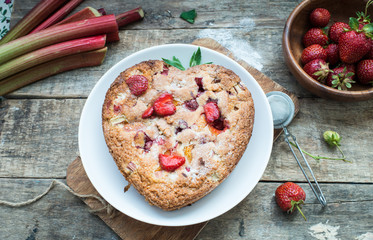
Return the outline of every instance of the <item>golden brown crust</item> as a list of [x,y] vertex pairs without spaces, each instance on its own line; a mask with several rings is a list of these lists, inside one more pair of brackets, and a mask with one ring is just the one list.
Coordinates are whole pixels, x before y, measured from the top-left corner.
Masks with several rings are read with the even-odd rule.
[[[178,70],[170,65],[168,75],[161,74],[165,65],[161,61],[155,60],[142,62],[122,72],[112,84],[106,95],[102,111],[102,125],[106,143],[119,169],[126,179],[130,183],[142,194],[149,203],[165,210],[174,210],[188,205],[203,197],[220,184],[233,170],[242,156],[250,139],[254,122],[254,105],[250,92],[241,83],[240,79],[234,72],[221,66],[212,64],[195,66],[184,71]],[[155,100],[163,92],[171,93],[174,98],[177,112],[172,116],[142,119],[142,114]],[[223,131],[217,131],[206,123],[203,106],[210,100],[216,101],[228,127]],[[186,163],[173,172],[168,172],[161,169],[159,164],[158,155],[170,150],[174,149],[177,154],[186,157]],[[133,75],[144,75],[149,81],[149,89],[142,95],[137,97],[132,95],[124,80]],[[195,98],[200,106],[194,111],[189,110],[184,103]],[[202,77],[204,92],[199,93],[195,78]]]

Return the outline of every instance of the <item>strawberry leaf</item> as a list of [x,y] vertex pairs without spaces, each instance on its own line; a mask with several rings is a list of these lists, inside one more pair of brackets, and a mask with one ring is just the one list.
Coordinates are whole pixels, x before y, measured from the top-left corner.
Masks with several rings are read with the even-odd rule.
[[364,33],[373,33],[373,23],[369,23],[371,24],[366,24],[362,29]]
[[352,72],[348,72],[346,75],[346,77],[351,77],[355,74]]
[[358,30],[359,28],[359,23],[357,19],[352,17],[350,17],[349,22],[349,26],[350,26],[352,30]]

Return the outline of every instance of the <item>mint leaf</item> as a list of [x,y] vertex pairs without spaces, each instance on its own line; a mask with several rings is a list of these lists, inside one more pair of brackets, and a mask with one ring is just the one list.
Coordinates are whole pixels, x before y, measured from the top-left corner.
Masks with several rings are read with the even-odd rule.
[[197,15],[196,11],[195,10],[195,9],[181,13],[180,18],[181,18],[192,24],[193,24]]
[[193,54],[190,60],[189,66],[192,67],[198,65],[202,64],[201,63],[201,51],[199,46],[197,50],[197,51],[193,53]]
[[184,71],[185,69],[181,63],[179,59],[174,56],[173,55],[173,60],[171,60],[163,58],[162,59],[165,63],[175,67],[179,69]]

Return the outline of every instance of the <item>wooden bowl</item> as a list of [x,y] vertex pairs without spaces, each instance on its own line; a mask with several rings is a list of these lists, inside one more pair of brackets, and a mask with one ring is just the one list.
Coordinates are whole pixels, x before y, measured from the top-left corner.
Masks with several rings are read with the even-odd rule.
[[[312,78],[302,70],[301,55],[304,48],[302,41],[303,36],[311,27],[309,20],[309,15],[314,9],[319,7],[327,9],[331,13],[331,18],[328,25],[329,27],[335,22],[340,21],[348,23],[349,17],[356,17],[356,11],[364,11],[367,0],[340,0],[336,1],[326,0],[305,0],[298,5],[291,13],[286,23],[283,34],[282,44],[285,60],[290,70],[300,84],[306,89],[312,93],[320,97],[342,101],[358,101],[367,100],[373,98],[373,87],[370,85],[362,85],[357,83],[353,84],[353,87],[347,91],[338,90],[320,83]],[[373,17],[373,6],[371,6],[369,10],[369,15]]]

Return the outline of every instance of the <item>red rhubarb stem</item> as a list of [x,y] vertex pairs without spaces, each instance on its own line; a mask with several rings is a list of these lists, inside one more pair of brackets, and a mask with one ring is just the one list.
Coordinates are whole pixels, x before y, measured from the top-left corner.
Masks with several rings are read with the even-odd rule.
[[87,7],[70,16],[59,22],[54,25],[55,26],[59,25],[73,22],[83,20],[101,16],[101,14],[95,9],[91,7]]
[[6,44],[0,46],[0,65],[14,58],[43,47],[57,43],[79,38],[96,35],[105,34],[119,30],[114,15],[106,15],[104,16],[98,17],[61,25],[48,28],[39,32],[22,37]]
[[29,32],[47,18],[52,13],[66,2],[66,0],[42,0],[33,8],[3,37],[0,41],[0,45],[4,44],[18,38],[28,34]]
[[47,77],[63,72],[79,68],[92,66],[96,66],[101,65],[104,60],[106,53],[107,49],[106,47],[101,49],[83,53],[81,53],[64,57],[42,64],[36,66],[5,79],[0,81],[0,96],[4,95],[22,87]]
[[116,16],[116,19],[119,27],[122,27],[131,23],[139,20],[144,18],[144,13],[141,7],[138,7],[138,8],[125,12]]
[[55,24],[61,20],[65,17],[71,12],[85,0],[71,0],[61,8],[50,17],[30,32],[31,33],[39,32],[39,31],[47,28]]
[[94,50],[104,48],[106,40],[106,35],[101,35],[99,36],[95,36],[72,40],[52,45],[42,48],[21,56],[13,59],[1,65],[0,66],[0,80],[27,69],[40,64],[46,62],[62,57],[75,54]]

